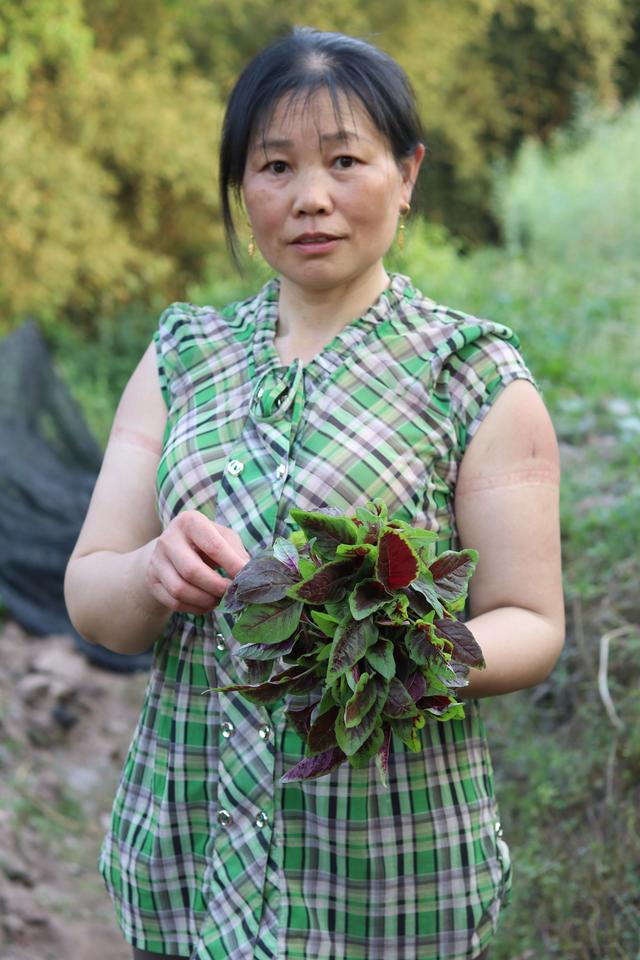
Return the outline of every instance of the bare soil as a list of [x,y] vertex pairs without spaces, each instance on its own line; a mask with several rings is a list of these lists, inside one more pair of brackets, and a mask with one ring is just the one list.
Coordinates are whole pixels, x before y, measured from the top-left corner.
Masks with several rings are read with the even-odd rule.
[[0,880],[0,960],[131,960],[131,951],[122,938],[96,865],[117,781],[142,703],[146,674],[116,674],[94,666],[74,648],[73,639],[63,636],[33,638],[11,622],[0,627]]

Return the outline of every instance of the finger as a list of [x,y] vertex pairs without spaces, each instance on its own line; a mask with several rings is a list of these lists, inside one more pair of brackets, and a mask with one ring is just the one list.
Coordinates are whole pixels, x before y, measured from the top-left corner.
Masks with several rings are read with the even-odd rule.
[[188,535],[191,542],[219,567],[223,568],[232,578],[244,567],[249,557],[243,547],[241,552],[230,543],[223,531],[228,529],[211,521],[199,514],[194,514],[190,519],[188,526]]
[[216,524],[217,529],[223,539],[238,552],[239,557],[244,558],[245,563],[251,559],[250,555],[245,548],[238,534],[233,530],[231,528]]
[[171,556],[170,561],[179,577],[186,583],[207,594],[220,598],[230,584],[230,580],[211,568],[207,560],[202,558],[198,549],[190,545],[184,549],[176,552]]
[[154,586],[152,591],[155,597],[162,605],[175,612],[186,612],[196,614],[204,614],[216,608],[220,602],[220,598],[198,591],[189,590],[187,586],[183,588],[179,586],[168,587],[163,583],[157,581]]

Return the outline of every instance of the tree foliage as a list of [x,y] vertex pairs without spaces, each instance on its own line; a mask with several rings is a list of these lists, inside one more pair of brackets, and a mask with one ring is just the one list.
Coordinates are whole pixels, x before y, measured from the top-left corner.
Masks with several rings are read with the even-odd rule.
[[[195,0],[188,4],[161,0],[4,0],[0,12],[0,224],[5,252],[0,262],[0,325],[5,326],[28,310],[47,320],[63,315],[90,326],[92,316],[131,302],[183,296],[187,284],[231,272],[220,224],[215,178],[216,150],[224,101],[239,70],[266,41],[309,19],[308,6],[300,0],[220,0]],[[571,115],[580,96],[610,103],[633,92],[637,75],[637,25],[632,0],[458,0],[398,0],[392,5],[384,0],[316,0],[312,25],[368,37],[399,59],[414,84],[427,129],[430,158],[423,188],[425,212],[472,244],[497,232],[488,198],[492,164],[513,154],[525,135],[546,138]]]

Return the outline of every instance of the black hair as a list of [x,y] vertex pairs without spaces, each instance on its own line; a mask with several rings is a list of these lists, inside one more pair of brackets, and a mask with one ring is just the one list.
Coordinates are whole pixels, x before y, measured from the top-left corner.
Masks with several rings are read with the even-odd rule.
[[376,128],[386,139],[397,162],[411,155],[424,138],[413,92],[405,72],[392,58],[368,42],[338,33],[317,31],[311,28],[295,28],[291,33],[265,48],[244,68],[231,93],[224,118],[220,150],[219,185],[224,226],[231,249],[235,251],[236,235],[232,212],[231,195],[239,199],[249,149],[255,135],[268,122],[282,96],[306,94],[307,101],[319,89],[327,89],[338,114],[340,95],[356,99],[363,105]]

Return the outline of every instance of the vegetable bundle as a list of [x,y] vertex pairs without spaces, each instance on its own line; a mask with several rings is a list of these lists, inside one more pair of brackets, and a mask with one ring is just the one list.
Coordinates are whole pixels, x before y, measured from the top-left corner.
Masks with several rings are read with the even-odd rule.
[[333,510],[310,512],[294,509],[289,514],[299,527],[288,540],[277,537],[272,549],[250,560],[233,581],[225,595],[222,609],[236,616],[232,635],[242,646],[235,652],[246,661],[248,682],[214,689],[221,692],[237,691],[250,700],[266,706],[288,695],[317,691],[317,699],[302,709],[287,709],[287,716],[306,744],[305,757],[284,774],[282,782],[322,777],[347,760],[354,767],[363,767],[374,757],[382,782],[386,785],[392,732],[413,752],[421,749],[417,731],[431,718],[442,721],[464,716],[464,707],[456,698],[456,691],[468,684],[469,667],[485,667],[481,651],[469,629],[454,615],[464,607],[469,580],[477,564],[477,553],[470,549],[436,554],[436,535],[388,516],[383,500],[375,500],[345,516]]

